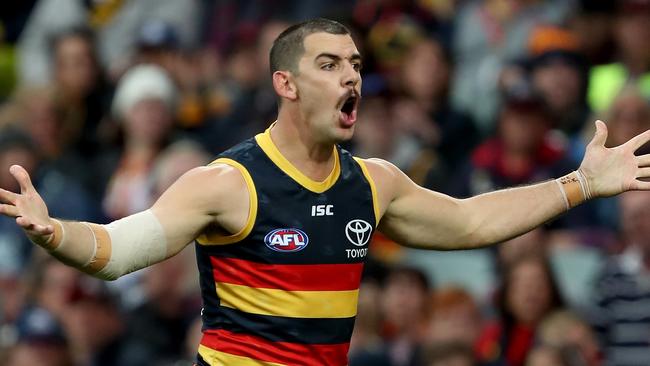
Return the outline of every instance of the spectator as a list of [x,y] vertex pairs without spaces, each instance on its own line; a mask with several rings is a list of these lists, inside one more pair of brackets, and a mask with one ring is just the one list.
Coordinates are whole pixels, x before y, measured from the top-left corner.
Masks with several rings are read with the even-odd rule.
[[438,39],[418,39],[408,50],[400,69],[401,73],[399,86],[404,97],[397,100],[395,107],[395,119],[400,128],[417,137],[424,146],[432,148],[437,152],[443,164],[452,169],[465,159],[478,142],[479,138],[478,132],[469,117],[451,106],[448,98],[450,78],[452,77],[452,65],[449,53]]
[[412,179],[420,185],[438,186],[442,185],[443,168],[436,153],[413,134],[407,132],[407,128],[400,128],[392,116],[398,114],[398,110],[391,110],[390,100],[383,97],[372,97],[363,102],[360,107],[359,116],[360,122],[356,129],[352,153],[361,157],[379,157],[389,161],[402,169]]
[[367,365],[380,366],[391,366],[381,334],[381,328],[382,322],[381,311],[377,305],[381,302],[382,294],[382,290],[380,284],[373,280],[364,279],[360,287],[357,316],[350,344],[349,361],[349,366],[363,366]]
[[82,277],[76,280],[72,289],[67,295],[67,302],[63,320],[73,351],[74,358],[77,364],[99,366],[126,365],[122,359],[125,346],[124,334],[126,325],[123,316],[118,307],[117,299],[109,291],[104,282],[92,278]]
[[133,68],[123,77],[118,86],[113,105],[113,112],[121,121],[124,133],[124,145],[119,158],[119,163],[110,180],[104,200],[105,213],[111,218],[117,219],[149,207],[153,199],[152,183],[148,177],[152,170],[155,159],[170,139],[173,125],[173,113],[175,105],[175,87],[166,73],[160,67],[149,65],[141,65]]
[[566,350],[565,354],[570,353],[573,360],[585,366],[598,366],[602,364],[602,356],[596,336],[594,332],[589,325],[575,313],[567,310],[561,310],[550,314],[544,319],[540,325],[539,338],[542,344],[557,348]]
[[66,149],[71,148],[85,159],[89,159],[95,156],[106,144],[106,137],[100,134],[100,124],[108,112],[111,94],[100,68],[95,51],[95,37],[89,29],[81,28],[72,28],[55,35],[51,44],[53,59],[53,83],[56,94],[55,102],[61,114],[63,132],[66,137]]
[[[187,250],[185,252],[158,264],[152,267],[142,275],[141,279],[144,292],[143,302],[127,314],[126,319],[129,325],[128,331],[123,337],[124,347],[123,352],[117,364],[124,366],[135,366],[147,364],[171,364],[175,361],[185,357],[185,340],[189,329],[196,316],[200,311],[200,299],[197,286],[198,280],[190,276],[190,272],[195,273],[192,262],[193,256],[193,251]],[[192,278],[192,282],[187,281]]]
[[607,110],[614,99],[625,85],[632,82],[638,83],[640,89],[645,98],[650,98],[650,51],[647,46],[647,41],[650,37],[650,2],[646,0],[622,0],[617,2],[617,11],[614,29],[614,33],[618,54],[616,62],[592,68],[590,75],[588,97],[591,108],[598,113]]
[[555,24],[566,18],[569,2],[542,0],[516,1],[486,0],[466,2],[457,15],[455,35],[453,41],[453,54],[456,65],[452,87],[452,104],[460,110],[468,112],[483,134],[493,131],[494,117],[498,114],[499,96],[497,90],[499,74],[505,62],[523,57],[526,52],[526,43],[531,29],[537,24]]
[[[506,92],[505,99],[498,121],[498,130],[495,136],[487,140],[477,147],[466,164],[457,171],[449,183],[447,192],[458,197],[467,197],[501,188],[509,187],[548,179],[565,174],[573,169],[574,165],[566,155],[564,143],[551,132],[552,120],[547,107],[540,95],[529,86],[528,82],[514,86]],[[593,207],[594,203],[587,203],[566,214],[552,223],[553,229],[564,228],[592,227],[598,223]]]
[[74,366],[66,337],[60,324],[52,315],[42,308],[32,307],[34,308],[27,308],[20,317],[16,325],[17,329],[17,342],[10,350],[6,366],[42,365],[55,366]]
[[564,29],[546,26],[537,28],[532,32],[529,42],[531,51],[530,68],[531,80],[534,88],[540,92],[548,108],[554,122],[553,126],[562,131],[569,137],[573,137],[581,131],[591,112],[586,103],[587,69],[583,56],[578,53],[578,41],[575,35]]
[[609,259],[598,278],[596,286],[596,328],[601,338],[607,365],[620,366],[646,363],[650,358],[650,315],[648,307],[644,305],[650,293],[645,283],[649,271],[647,261],[650,256],[650,196],[637,192],[623,194],[620,201],[621,236],[627,248],[621,255],[614,256]]
[[529,353],[533,347],[539,324],[546,315],[563,306],[563,302],[549,264],[545,257],[525,255],[505,266],[502,278],[502,284],[499,290],[497,300],[498,317],[495,321],[488,323],[479,339],[477,349],[479,359],[487,366],[492,365],[523,366]]
[[381,303],[385,324],[384,330],[387,341],[386,349],[393,366],[416,366],[421,355],[422,334],[424,330],[427,309],[429,308],[430,290],[429,282],[425,274],[418,269],[405,267],[393,269],[387,276],[384,287],[384,292]]
[[469,293],[460,288],[448,287],[434,291],[432,305],[432,313],[425,337],[427,344],[432,344],[459,343],[471,349],[473,348],[481,332],[483,324],[482,316],[476,303]]
[[133,1],[87,2],[80,0],[39,0],[33,10],[18,41],[18,50],[20,61],[19,69],[20,79],[24,84],[41,85],[51,80],[48,64],[50,60],[47,53],[49,36],[71,27],[86,26],[92,27],[96,31],[99,59],[102,66],[110,76],[118,76],[128,64],[133,53],[135,45],[135,38],[131,36],[145,19],[158,19],[168,21],[178,29],[181,45],[192,46],[198,41],[200,25],[196,20],[201,12],[200,0],[192,0],[180,2],[173,0],[147,0]]

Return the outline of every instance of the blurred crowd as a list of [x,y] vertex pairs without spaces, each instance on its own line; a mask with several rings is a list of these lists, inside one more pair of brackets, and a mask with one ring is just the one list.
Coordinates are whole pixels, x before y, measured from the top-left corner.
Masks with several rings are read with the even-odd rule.
[[[276,118],[277,104],[268,69],[268,52],[275,37],[292,22],[326,16],[348,25],[364,58],[362,101],[354,139],[343,146],[359,157],[378,157],[391,161],[421,185],[459,198],[558,177],[576,168],[594,130],[593,120],[604,119],[610,131],[606,146],[613,147],[650,127],[650,0],[22,0],[0,4],[0,188],[20,190],[7,168],[18,163],[27,169],[54,217],[105,223],[148,208],[184,171],[208,163],[217,153],[265,129]],[[591,201],[527,234],[492,248],[469,252],[413,252],[378,234],[373,241],[360,293],[357,321],[350,349],[350,366],[625,366],[650,364],[650,193],[629,192],[619,197]],[[54,260],[29,242],[12,220],[0,216],[0,364],[10,366],[37,365],[68,366],[191,365],[200,336],[198,280],[191,246],[175,258],[107,284],[89,277]]]

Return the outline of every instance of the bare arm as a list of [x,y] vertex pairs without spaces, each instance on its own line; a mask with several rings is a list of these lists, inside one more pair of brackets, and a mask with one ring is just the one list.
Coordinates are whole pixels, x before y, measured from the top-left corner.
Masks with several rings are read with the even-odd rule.
[[[121,237],[128,239],[139,236],[147,240],[147,225],[152,224],[159,228],[159,240],[165,244],[162,254],[153,257],[147,245],[159,245],[159,243],[143,243],[141,250],[131,251],[129,269],[135,270],[172,256],[179,252],[198,235],[207,226],[211,224],[219,225],[226,231],[232,230],[235,232],[243,226],[246,219],[247,207],[241,202],[247,202],[247,190],[240,173],[228,166],[217,165],[209,167],[196,168],[185,174],[167,190],[149,210],[112,223],[106,226],[120,227],[116,235],[109,235],[103,226],[90,223],[55,220],[50,217],[45,204],[34,188],[26,171],[21,166],[12,166],[10,171],[20,184],[21,192],[15,193],[0,189],[0,213],[14,218],[33,242],[47,249],[53,255],[65,263],[94,275],[107,263],[101,259],[102,249],[108,257],[115,254],[117,244],[105,241]],[[149,217],[134,221],[135,217],[145,216]],[[144,223],[139,228],[132,223]],[[99,260],[92,262],[96,256],[100,256]]]
[[[369,159],[368,166],[377,183],[383,215],[378,228],[394,240],[404,245],[422,248],[446,250],[475,248],[503,241],[526,232],[567,210],[562,191],[557,182],[551,181],[529,186],[497,191],[466,199],[457,199],[419,187],[395,167],[385,162]],[[588,147],[580,169],[584,173],[593,197],[611,196],[627,190],[650,190],[650,183],[638,179],[650,177],[650,155],[635,156],[633,152],[650,139],[650,130],[621,145],[612,149],[604,147],[607,133],[604,123],[598,121],[596,135]]]

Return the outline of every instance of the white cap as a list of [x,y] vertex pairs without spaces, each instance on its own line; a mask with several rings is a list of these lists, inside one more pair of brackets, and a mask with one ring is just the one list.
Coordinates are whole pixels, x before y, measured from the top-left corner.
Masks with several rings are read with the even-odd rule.
[[176,88],[173,82],[166,71],[162,68],[158,66],[150,64],[143,64],[131,68],[119,81],[112,105],[112,112],[116,117],[121,118],[126,114],[129,109],[139,102],[146,99],[158,99],[162,101],[171,109],[174,107]]

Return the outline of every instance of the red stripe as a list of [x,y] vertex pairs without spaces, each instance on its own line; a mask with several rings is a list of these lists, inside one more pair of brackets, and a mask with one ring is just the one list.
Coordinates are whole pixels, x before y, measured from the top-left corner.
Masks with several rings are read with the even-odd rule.
[[324,365],[333,366],[343,366],[348,364],[347,355],[350,343],[317,345],[313,344],[300,344],[284,342],[272,342],[256,336],[231,332],[224,330],[207,330],[202,337],[201,344],[212,349],[226,353],[263,361],[291,365],[320,366]]
[[343,264],[293,265],[268,264],[256,263],[239,259],[211,257],[215,282],[221,282],[259,288],[279,289],[290,291],[333,291],[358,290],[364,263]]

